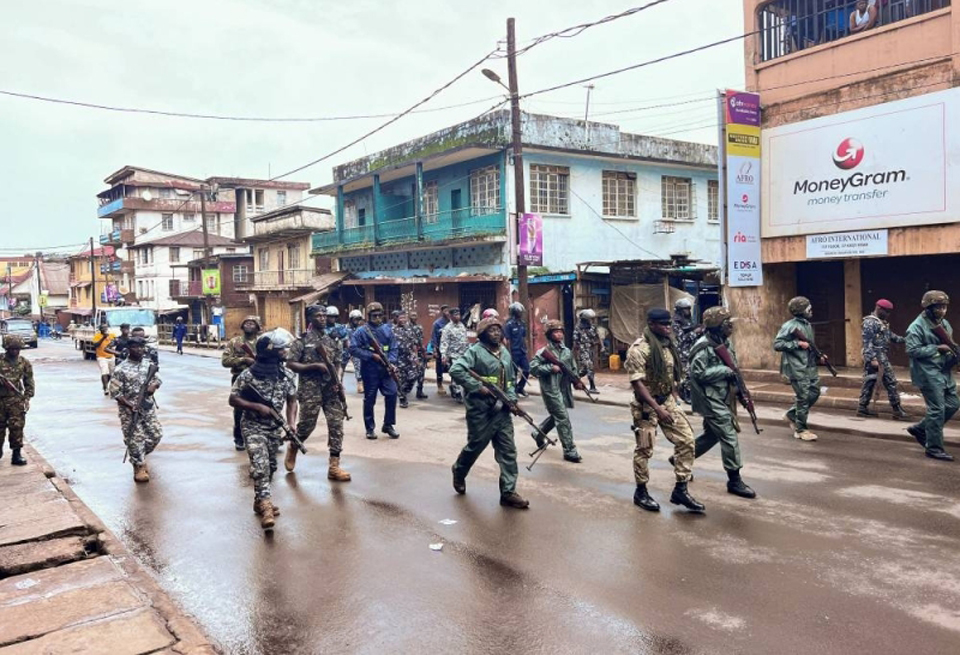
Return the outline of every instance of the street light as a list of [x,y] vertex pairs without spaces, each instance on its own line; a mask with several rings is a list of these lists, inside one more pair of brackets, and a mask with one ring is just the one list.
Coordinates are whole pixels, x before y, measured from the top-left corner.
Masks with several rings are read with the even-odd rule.
[[500,85],[509,92],[511,91],[510,88],[505,85],[498,74],[490,69],[486,68],[480,70],[482,74],[490,80]]

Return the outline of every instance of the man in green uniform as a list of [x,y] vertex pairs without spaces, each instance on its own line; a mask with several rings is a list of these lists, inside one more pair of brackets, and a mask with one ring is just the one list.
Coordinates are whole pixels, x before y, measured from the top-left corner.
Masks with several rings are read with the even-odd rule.
[[740,474],[742,463],[738,439],[740,427],[737,417],[735,372],[722,362],[716,351],[717,347],[724,347],[729,351],[733,364],[737,364],[736,355],[729,340],[733,327],[729,311],[721,307],[712,307],[704,312],[702,321],[707,333],[695,342],[690,352],[690,375],[693,411],[703,416],[704,433],[697,437],[695,444],[695,457],[699,457],[720,442],[722,463],[728,477],[727,488],[729,493],[746,498],[756,498],[756,493],[742,481]]
[[955,382],[952,371],[958,360],[950,345],[944,343],[934,330],[942,327],[950,341],[954,340],[952,329],[945,316],[949,302],[948,294],[932,289],[923,295],[921,304],[924,311],[910,324],[905,336],[907,353],[910,359],[911,382],[920,389],[927,407],[926,415],[921,422],[908,428],[908,432],[923,446],[928,457],[944,461],[953,461],[954,457],[944,451],[943,444],[943,429],[946,422],[950,420],[960,407]]
[[692,476],[694,457],[694,437],[692,428],[676,397],[681,376],[679,352],[671,336],[671,315],[666,309],[654,308],[647,312],[647,326],[642,335],[628,349],[625,365],[634,393],[631,409],[636,445],[633,463],[636,485],[634,504],[648,511],[657,512],[661,507],[647,492],[649,477],[648,463],[653,453],[657,426],[674,445],[674,468],[677,483],[670,498],[670,503],[682,505],[695,512],[703,512],[705,507],[689,494],[687,485]]
[[[250,367],[255,362],[255,345],[262,328],[260,322],[259,317],[252,315],[245,317],[241,325],[242,334],[234,337],[227,343],[221,359],[222,366],[231,370],[231,383],[235,382],[240,373]],[[234,408],[233,414],[234,422],[233,433],[236,451],[242,451],[246,448],[240,425],[242,409]]]
[[454,489],[460,494],[466,493],[466,477],[475,461],[487,446],[492,443],[496,460],[500,468],[500,505],[526,510],[530,504],[515,492],[518,473],[517,458],[511,409],[499,403],[489,390],[468,372],[472,371],[501,388],[509,400],[516,403],[517,398],[514,386],[515,371],[508,350],[502,346],[503,327],[499,317],[481,320],[477,328],[478,342],[469,347],[463,355],[455,360],[449,371],[451,378],[464,389],[467,427],[467,442],[452,468]]
[[[814,343],[814,331],[810,321],[813,315],[811,303],[807,298],[799,296],[789,300],[788,309],[793,317],[782,325],[774,341],[774,350],[781,353],[781,374],[789,380],[795,394],[795,403],[785,415],[794,430],[794,437],[806,441],[816,441],[818,436],[808,429],[807,421],[809,412],[820,396],[820,383],[817,360],[810,350],[810,345]],[[800,339],[795,334],[798,329],[804,338]]]
[[0,457],[2,457],[4,439],[8,438],[12,453],[11,464],[18,466],[26,465],[27,461],[21,456],[26,415],[30,406],[30,399],[35,395],[35,386],[31,362],[19,355],[23,347],[23,342],[18,336],[8,335],[3,338],[4,355],[0,360],[0,435]]
[[[576,371],[576,364],[571,350],[565,346],[563,324],[557,320],[547,321],[545,328],[548,345],[540,350],[530,364],[530,374],[538,378],[543,401],[549,415],[539,426],[543,434],[547,434],[556,426],[563,449],[563,456],[566,461],[577,463],[583,461],[574,443],[572,426],[567,409],[574,407],[572,388],[574,381],[582,388],[586,388],[579,379],[572,380],[562,372],[560,367],[549,362],[542,353],[547,349],[571,371]],[[543,445],[543,437],[535,431],[533,435],[539,447]]]

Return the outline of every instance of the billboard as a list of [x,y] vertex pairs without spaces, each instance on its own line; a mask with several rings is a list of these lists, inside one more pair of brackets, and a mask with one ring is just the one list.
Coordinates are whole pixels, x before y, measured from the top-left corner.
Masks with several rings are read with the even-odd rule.
[[203,289],[203,295],[220,295],[221,291],[221,279],[219,269],[203,269],[202,273]]
[[726,267],[728,284],[733,287],[759,286],[763,285],[761,258],[760,227],[761,134],[760,127],[760,99],[756,94],[727,90],[723,97],[724,109],[725,196],[726,202],[726,213],[725,217],[727,253]]
[[947,180],[956,180],[960,141],[952,140],[960,115],[960,89],[952,89],[775,128],[763,131],[763,238],[838,232],[864,231],[957,221],[960,205],[960,186]]
[[537,266],[543,266],[543,220],[540,214],[525,213],[520,216],[519,225],[519,236],[520,240],[518,261],[518,265]]

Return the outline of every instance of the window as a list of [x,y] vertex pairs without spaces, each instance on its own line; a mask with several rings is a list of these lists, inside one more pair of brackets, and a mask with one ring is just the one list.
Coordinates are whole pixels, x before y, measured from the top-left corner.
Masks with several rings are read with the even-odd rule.
[[191,222],[189,223],[195,222],[196,218],[196,214],[194,213],[184,213],[183,218],[184,222]]
[[180,259],[180,247],[169,247],[169,259],[170,263],[179,263]]
[[720,218],[719,205],[719,182],[716,180],[708,180],[707,186],[708,196],[708,221],[713,222],[719,222]]
[[268,248],[263,248],[259,250],[259,270],[264,271],[270,270],[270,252]]
[[219,233],[219,214],[205,214],[204,219],[208,232],[212,232]]
[[161,230],[166,231],[172,231],[174,226],[173,221],[173,214],[162,214]]
[[470,171],[470,190],[472,215],[478,215],[496,213],[500,206],[500,171],[498,166],[491,166]]
[[357,212],[357,226],[361,227],[366,225],[365,214],[365,208],[360,208]]
[[285,205],[287,201],[287,197],[286,191],[277,191],[276,194],[277,206],[279,207]]
[[613,217],[636,217],[636,173],[609,171],[602,171],[603,215]]
[[425,223],[437,223],[439,220],[439,206],[438,185],[437,181],[426,182],[424,187],[423,214],[423,219]]
[[662,218],[666,220],[685,221],[694,220],[691,211],[691,193],[692,179],[686,178],[663,176],[661,186]]
[[287,247],[287,269],[300,269],[300,249],[299,245],[292,245]]
[[568,214],[569,168],[557,166],[530,165],[530,211],[534,213],[547,214]]
[[137,280],[138,294],[138,298],[144,298],[143,284],[143,280],[139,280],[138,282]]
[[202,249],[193,249],[193,257],[192,257],[194,260],[203,259],[205,255],[205,251]]
[[358,226],[358,211],[355,202],[351,201],[346,201],[344,204],[344,229],[354,228]]
[[229,247],[225,249],[228,254],[236,253],[236,248],[232,247]]
[[159,188],[159,199],[175,199],[175,190],[171,188]]
[[254,199],[255,209],[262,210],[264,206],[264,190],[254,190]]
[[244,283],[248,282],[249,270],[248,265],[244,264],[242,265],[234,265],[232,268],[232,278],[234,283]]
[[253,204],[253,191],[250,189],[245,190],[246,204],[248,210],[252,210]]

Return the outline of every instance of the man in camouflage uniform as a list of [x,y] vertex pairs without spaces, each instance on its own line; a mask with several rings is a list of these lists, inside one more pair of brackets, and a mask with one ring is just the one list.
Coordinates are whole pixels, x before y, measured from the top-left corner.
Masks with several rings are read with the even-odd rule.
[[596,327],[593,323],[596,313],[591,309],[584,309],[579,314],[579,323],[573,334],[573,348],[574,354],[579,364],[579,374],[582,378],[585,374],[589,382],[589,389],[591,393],[599,393],[596,387],[594,377],[598,352],[602,352],[603,345]]
[[[789,380],[795,394],[795,403],[784,416],[794,429],[794,438],[806,441],[816,441],[818,436],[808,429],[807,421],[809,412],[820,396],[820,383],[817,358],[811,352],[810,345],[815,344],[813,326],[809,323],[814,313],[810,302],[806,297],[799,296],[789,300],[788,309],[793,317],[782,325],[774,341],[774,350],[781,353],[781,364],[780,373]],[[804,338],[798,339],[795,333],[798,329]]]
[[876,302],[875,311],[862,319],[862,354],[864,362],[863,380],[857,414],[862,417],[877,416],[876,412],[870,410],[871,400],[882,368],[882,382],[893,410],[893,419],[904,420],[909,417],[902,407],[897,387],[898,383],[889,360],[890,343],[904,343],[904,338],[891,332],[889,324],[889,318],[894,306],[889,300],[881,299]]
[[[325,327],[330,314],[322,305],[312,305],[306,308],[306,315],[309,326],[303,336],[295,340],[286,361],[286,366],[300,377],[297,394],[300,411],[297,435],[304,443],[315,429],[320,412],[323,411],[327,425],[329,457],[328,479],[336,481],[350,481],[351,475],[339,466],[344,433],[343,428],[345,409],[338,392],[339,372],[327,370],[320,348],[326,356],[326,360],[335,366],[342,354],[339,350],[341,344]],[[284,463],[287,471],[294,471],[299,450],[292,446],[287,449]]]
[[443,385],[443,376],[444,368],[442,358],[440,354],[440,346],[442,331],[449,322],[449,309],[447,305],[440,305],[440,313],[434,322],[431,329],[431,343],[434,356],[437,382],[437,389],[438,395],[442,396],[446,395]]
[[35,393],[35,387],[32,366],[28,360],[20,356],[24,341],[13,335],[6,335],[3,339],[4,355],[0,360],[0,400],[0,457],[2,457],[4,439],[8,438],[12,453],[11,464],[18,466],[26,465],[27,461],[22,456],[25,420],[30,407],[30,401]]
[[[274,527],[280,509],[271,502],[271,479],[277,468],[276,457],[285,435],[283,425],[273,418],[273,410],[283,416],[286,404],[285,419],[287,424],[296,425],[297,405],[294,374],[284,366],[284,358],[293,341],[292,335],[281,327],[258,336],[255,347],[255,363],[240,373],[233,384],[229,401],[231,406],[242,410],[241,427],[246,444],[255,493],[254,512],[260,516],[261,527],[268,531]],[[296,448],[292,443],[290,449]]]
[[[469,345],[466,326],[462,323],[460,309],[454,307],[449,309],[449,322],[442,329],[440,340],[440,355],[445,369],[449,369],[456,360],[468,349]],[[450,386],[450,395],[458,402],[463,402],[463,392],[456,380],[452,380]]]
[[339,316],[339,309],[332,305],[326,307],[324,311],[325,315],[325,324],[324,331],[330,338],[330,345],[334,350],[330,352],[332,358],[331,360],[338,369],[336,372],[338,379],[342,379],[342,375],[345,364],[344,353],[349,347],[349,334],[347,326],[337,323]]
[[502,343],[502,323],[498,317],[481,320],[477,328],[478,342],[469,347],[463,355],[454,360],[449,371],[451,376],[465,391],[467,442],[452,468],[454,489],[459,494],[466,493],[466,476],[481,453],[492,443],[496,460],[500,469],[499,485],[501,506],[527,510],[529,503],[515,492],[518,474],[517,453],[510,407],[500,404],[488,389],[472,376],[469,371],[498,386],[515,405],[517,398],[513,382],[515,374],[509,353]]
[[425,372],[427,364],[427,354],[424,345],[424,332],[423,328],[418,321],[418,314],[415,312],[409,312],[410,329],[415,333],[415,338],[417,346],[417,368],[418,372],[416,380],[416,386],[417,390],[416,395],[416,399],[427,399],[428,395],[423,391],[423,387],[425,378]]
[[[548,345],[539,350],[530,364],[530,374],[538,378],[542,397],[548,416],[539,426],[542,433],[547,434],[556,426],[563,449],[563,460],[575,463],[581,462],[582,458],[578,451],[574,442],[572,426],[567,409],[575,407],[572,389],[574,384],[581,388],[586,389],[579,377],[573,380],[562,372],[560,367],[549,362],[543,354],[547,349],[571,371],[575,371],[576,367],[571,350],[565,346],[563,324],[555,319],[546,323],[545,329]],[[535,431],[532,435],[537,442],[538,447],[543,447],[544,437]]]
[[[117,401],[123,439],[133,469],[135,482],[142,483],[149,482],[149,473],[145,459],[156,447],[162,439],[162,427],[157,417],[156,406],[153,396],[161,384],[161,380],[151,368],[156,366],[144,357],[145,340],[140,337],[131,337],[128,342],[127,358],[116,367],[109,384],[109,396]],[[141,406],[137,408],[136,403],[145,384],[146,388]]]
[[680,380],[680,358],[671,335],[671,315],[666,309],[654,308],[647,312],[647,326],[642,335],[628,349],[625,365],[634,393],[631,409],[636,445],[633,462],[636,486],[633,503],[647,511],[658,512],[661,506],[648,493],[649,472],[648,463],[653,454],[657,426],[674,445],[674,468],[676,483],[670,498],[670,503],[682,505],[695,512],[703,512],[705,507],[689,494],[687,485],[692,476],[694,457],[694,435],[689,422],[676,397],[677,386]]
[[[235,382],[240,373],[253,364],[255,359],[255,344],[262,328],[260,322],[259,317],[252,315],[245,317],[241,325],[242,334],[234,337],[227,343],[221,359],[222,366],[231,370],[231,383]],[[234,408],[233,415],[234,421],[233,434],[236,451],[243,451],[245,446],[240,425],[241,409]]]
[[675,304],[675,309],[673,317],[672,328],[681,360],[681,381],[679,387],[679,395],[682,400],[689,404],[691,400],[691,392],[689,375],[690,350],[702,332],[702,328],[695,323],[692,318],[693,302],[687,298],[681,298]]
[[407,312],[401,310],[397,316],[394,331],[398,346],[398,355],[397,366],[401,384],[399,390],[399,406],[405,408],[409,406],[408,395],[412,390],[417,381],[419,373],[419,348],[421,344],[417,340],[417,333],[409,324]]
[[360,359],[350,353],[350,341],[355,333],[363,324],[363,314],[359,309],[350,310],[348,321],[348,325],[346,326],[347,338],[346,350],[343,357],[343,363],[344,369],[348,361],[351,361],[354,369],[357,393],[362,395],[364,393],[363,384],[360,371]]
[[690,352],[690,374],[693,411],[703,416],[703,434],[697,437],[695,444],[695,459],[699,457],[720,443],[722,463],[728,477],[727,488],[729,493],[746,498],[756,498],[756,493],[744,483],[740,475],[742,464],[738,438],[740,427],[737,416],[736,373],[722,362],[715,349],[721,347],[726,348],[733,363],[737,364],[736,355],[729,339],[733,331],[733,325],[729,311],[721,307],[711,307],[702,315],[706,334],[697,340]]
[[925,293],[921,302],[923,312],[909,325],[905,336],[906,350],[910,360],[911,382],[920,389],[927,407],[926,415],[921,422],[908,428],[908,432],[923,446],[928,457],[944,461],[953,461],[954,457],[943,450],[943,427],[956,413],[960,407],[953,371],[958,362],[957,355],[934,331],[940,327],[946,332],[947,340],[954,341],[952,327],[945,317],[949,301],[948,295],[943,291],[932,290]]

